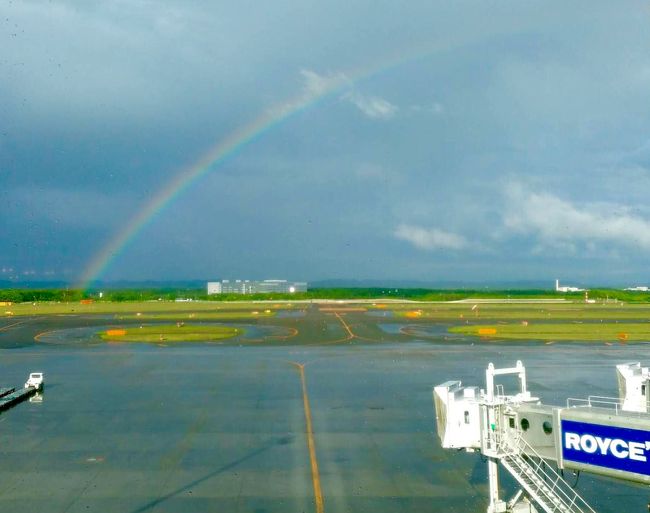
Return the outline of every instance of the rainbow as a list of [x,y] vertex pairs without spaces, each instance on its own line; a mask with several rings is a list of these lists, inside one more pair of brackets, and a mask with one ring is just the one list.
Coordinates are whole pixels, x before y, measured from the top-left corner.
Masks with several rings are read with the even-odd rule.
[[87,266],[76,288],[86,289],[105,272],[114,259],[119,256],[147,225],[170,204],[196,181],[242,149],[288,118],[314,105],[328,96],[340,92],[351,85],[351,80],[345,74],[338,74],[333,76],[325,77],[319,85],[305,91],[298,96],[266,111],[251,122],[231,133],[208,151],[188,168],[179,173],[171,180],[128,222],[126,226],[95,255]]
[[309,78],[317,75],[302,71],[309,87],[297,96],[266,111],[252,121],[229,134],[225,139],[221,140],[190,166],[179,173],[171,180],[106,244],[91,259],[75,288],[86,289],[103,274],[114,260],[120,255],[145,227],[149,225],[161,212],[196,181],[248,145],[289,118],[310,107],[329,96],[340,93],[353,86],[356,82],[392,68],[427,56],[439,48],[423,47],[417,51],[408,53],[406,57],[401,53],[383,59],[376,64],[362,68],[350,73],[342,73],[321,77],[310,84]]

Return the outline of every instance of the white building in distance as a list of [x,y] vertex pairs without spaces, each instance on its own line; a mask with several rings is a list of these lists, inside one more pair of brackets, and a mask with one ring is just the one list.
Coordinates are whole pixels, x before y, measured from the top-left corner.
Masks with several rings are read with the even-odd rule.
[[272,293],[284,293],[307,292],[307,282],[290,282],[286,280],[264,280],[260,281],[250,280],[223,280],[207,283],[207,295],[218,294],[249,294]]
[[555,291],[558,292],[581,292],[585,291],[585,289],[571,286],[560,286],[559,279],[556,279],[555,284]]
[[648,292],[650,291],[650,287],[646,286],[635,286],[633,287],[629,287],[622,290],[628,291],[639,292]]

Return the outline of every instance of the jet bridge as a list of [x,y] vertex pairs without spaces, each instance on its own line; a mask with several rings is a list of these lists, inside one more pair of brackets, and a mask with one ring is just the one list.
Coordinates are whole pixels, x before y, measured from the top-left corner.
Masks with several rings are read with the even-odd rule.
[[[486,388],[464,387],[460,381],[449,381],[435,387],[433,391],[437,428],[442,447],[481,452],[487,459],[490,496],[488,513],[512,512],[516,513],[544,511],[548,513],[596,513],[545,461],[555,462],[558,470],[585,471],[630,482],[650,484],[650,411],[648,400],[650,373],[638,363],[621,364],[616,367],[620,395],[615,398],[592,396],[585,399],[568,398],[566,406],[544,405],[527,390],[525,366],[519,360],[513,368],[495,368],[491,362],[486,371]],[[513,476],[522,488],[509,503],[499,497],[498,472],[499,464]],[[518,389],[507,394],[502,385],[495,383],[495,377],[512,374],[518,378]]]

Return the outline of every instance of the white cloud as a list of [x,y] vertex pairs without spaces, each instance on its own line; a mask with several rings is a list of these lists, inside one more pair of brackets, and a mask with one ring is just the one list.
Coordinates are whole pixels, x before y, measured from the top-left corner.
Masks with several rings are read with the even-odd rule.
[[320,75],[311,70],[304,69],[299,72],[304,81],[304,87],[303,94],[312,97],[317,97],[327,93],[351,81],[349,79],[344,73],[338,72],[325,75]]
[[504,227],[511,232],[535,236],[538,240],[538,251],[544,248],[565,249],[575,249],[582,247],[589,251],[595,250],[599,243],[650,249],[650,220],[632,213],[629,207],[618,205],[588,203],[580,206],[546,192],[532,192],[525,190],[519,183],[509,187],[506,193],[507,208],[504,218]]
[[342,99],[348,101],[357,107],[363,114],[372,119],[391,119],[399,110],[397,106],[380,97],[364,95],[356,91],[349,91],[342,96]]
[[282,104],[273,106],[269,111],[271,116],[282,115],[292,112],[298,107],[303,106],[318,98],[328,94],[345,91],[339,98],[355,106],[366,116],[372,119],[390,119],[398,112],[399,108],[381,97],[364,95],[352,89],[353,82],[345,73],[337,72],[321,74],[309,69],[303,69],[299,71],[304,85],[299,95],[291,100]]
[[429,107],[429,111],[434,114],[439,114],[443,112],[444,111],[444,107],[441,103],[435,102]]
[[456,250],[461,249],[467,246],[467,242],[465,238],[460,235],[435,228],[426,228],[404,224],[400,224],[394,232],[395,237],[409,242],[417,248],[428,250],[447,250],[445,249]]
[[351,83],[349,78],[343,73],[339,72],[321,75],[311,70],[303,69],[299,72],[303,80],[303,84],[302,89],[299,95],[290,100],[280,104],[272,106],[268,111],[268,115],[273,117],[278,116],[283,116],[292,113],[298,108],[308,105],[312,101],[325,95],[333,93],[347,86]]

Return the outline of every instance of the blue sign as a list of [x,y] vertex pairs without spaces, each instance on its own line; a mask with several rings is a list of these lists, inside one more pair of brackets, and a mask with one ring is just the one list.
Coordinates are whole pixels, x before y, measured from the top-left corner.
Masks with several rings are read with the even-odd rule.
[[583,463],[612,469],[650,476],[650,431],[595,424],[565,420],[561,420],[562,452],[563,460]]

